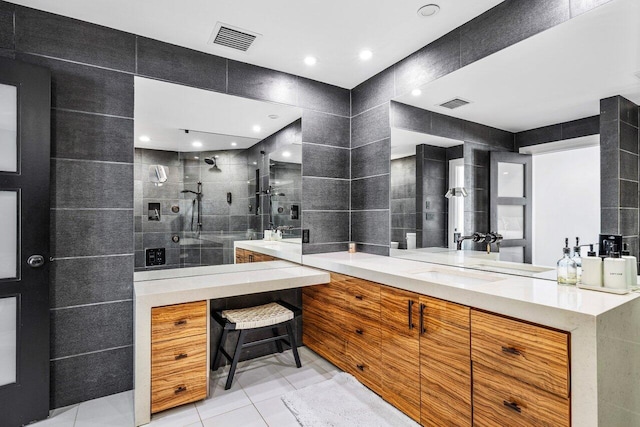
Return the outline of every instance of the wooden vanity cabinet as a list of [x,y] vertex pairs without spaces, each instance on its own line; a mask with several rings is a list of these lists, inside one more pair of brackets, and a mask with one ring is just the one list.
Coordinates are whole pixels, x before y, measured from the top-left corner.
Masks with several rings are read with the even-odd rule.
[[207,377],[208,373],[206,356],[207,348],[207,301],[194,302],[153,308],[151,317],[151,414],[184,404],[204,399],[207,395]]
[[235,263],[237,264],[242,263],[261,262],[278,260],[278,258],[268,255],[253,251],[240,248],[235,248]]
[[471,313],[471,353],[474,373],[473,392],[474,424],[478,426],[509,425],[570,427],[570,374],[569,333],[473,309]]
[[387,401],[416,421],[420,423],[420,372],[419,295],[414,293],[382,285],[381,292],[381,318],[382,340],[383,344],[381,349],[382,379],[382,391],[381,396]]
[[382,397],[413,419],[426,426],[471,426],[471,377],[469,319],[469,308],[441,300],[382,285],[381,296],[382,306],[381,315],[383,334],[382,357],[383,387]]

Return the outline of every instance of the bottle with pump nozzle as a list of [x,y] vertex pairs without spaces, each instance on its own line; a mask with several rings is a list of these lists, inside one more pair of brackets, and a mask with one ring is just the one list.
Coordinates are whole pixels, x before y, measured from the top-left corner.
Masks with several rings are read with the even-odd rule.
[[563,257],[557,263],[557,283],[561,285],[576,285],[577,281],[577,266],[574,260],[570,256],[570,249],[568,246],[568,237],[565,240],[565,246],[563,249]]
[[627,261],[621,258],[621,254],[618,250],[617,244],[613,244],[609,257],[605,258],[603,265],[603,278],[604,286],[608,288],[625,290],[628,286]]
[[579,282],[581,281],[582,269],[582,260],[580,251],[579,238],[580,237],[576,237],[576,244],[573,249],[573,253],[572,260],[576,263],[577,273],[577,281]]
[[581,284],[585,286],[598,287],[603,287],[603,265],[602,258],[595,253],[593,244],[591,244],[587,253],[587,256],[582,258],[582,269]]
[[627,243],[623,243],[622,259],[626,260],[627,266],[627,279],[628,281],[627,288],[630,289],[637,287],[637,277],[638,273],[637,260],[635,256],[630,256]]

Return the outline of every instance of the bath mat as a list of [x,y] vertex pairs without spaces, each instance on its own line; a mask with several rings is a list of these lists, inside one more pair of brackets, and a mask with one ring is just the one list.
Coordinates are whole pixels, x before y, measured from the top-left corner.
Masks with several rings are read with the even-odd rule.
[[339,373],[329,380],[287,393],[282,396],[282,400],[303,427],[415,427],[419,425],[356,380],[352,375],[345,373]]

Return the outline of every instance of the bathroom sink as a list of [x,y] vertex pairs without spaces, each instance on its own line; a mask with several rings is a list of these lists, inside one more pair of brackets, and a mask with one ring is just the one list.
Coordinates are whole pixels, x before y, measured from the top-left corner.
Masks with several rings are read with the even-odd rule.
[[455,271],[433,268],[428,270],[422,270],[409,273],[416,277],[427,280],[444,283],[450,283],[458,285],[478,285],[504,280],[502,277],[492,276],[484,274],[465,271]]

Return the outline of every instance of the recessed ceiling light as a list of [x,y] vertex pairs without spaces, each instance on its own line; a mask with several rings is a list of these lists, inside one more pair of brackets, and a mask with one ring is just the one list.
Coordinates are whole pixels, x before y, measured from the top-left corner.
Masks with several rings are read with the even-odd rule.
[[420,96],[422,92],[421,91],[420,89],[416,88],[411,91],[411,94],[414,96]]
[[219,155],[214,155],[214,158],[217,158],[215,159],[219,158]]
[[252,128],[254,132],[259,132],[261,131],[261,127],[258,125],[254,125],[253,128]]
[[422,17],[430,17],[435,15],[439,12],[440,8],[438,5],[434,4],[428,4],[426,5],[421,7],[418,11],[418,15]]
[[308,57],[305,57],[304,61],[306,65],[311,66],[315,65],[317,63],[317,59],[315,57],[311,56],[306,56]]
[[202,147],[202,143],[199,141],[194,141],[193,143],[192,141],[192,146],[195,147]]
[[237,146],[237,143],[236,142],[231,142],[231,146],[235,146],[233,147]]
[[139,140],[142,142],[150,142],[151,140],[151,138],[149,136],[143,135],[139,137]]
[[194,159],[198,160],[200,158],[198,156],[194,156]]
[[268,117],[271,119],[277,119],[280,117],[276,114],[270,114]]
[[285,151],[282,153],[283,157],[290,157],[291,155],[292,154],[288,151]]
[[364,61],[371,59],[373,54],[372,51],[368,50],[362,50],[359,55],[360,59]]

